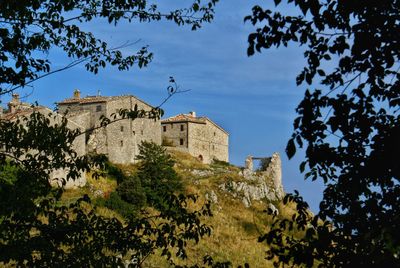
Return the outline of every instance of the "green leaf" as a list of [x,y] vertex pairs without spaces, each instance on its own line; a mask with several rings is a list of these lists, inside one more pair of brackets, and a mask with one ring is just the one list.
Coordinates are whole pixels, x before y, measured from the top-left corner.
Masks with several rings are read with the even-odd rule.
[[294,144],[294,140],[292,137],[288,142],[286,149],[286,153],[289,159],[291,159],[294,155],[296,151],[295,142]]

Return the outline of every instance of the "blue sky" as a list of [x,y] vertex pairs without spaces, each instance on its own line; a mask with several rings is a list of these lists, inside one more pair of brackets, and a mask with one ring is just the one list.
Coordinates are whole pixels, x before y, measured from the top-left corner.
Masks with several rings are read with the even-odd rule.
[[[243,18],[251,12],[251,7],[258,1],[222,0],[217,6],[215,19],[211,24],[207,24],[197,31],[191,31],[189,27],[178,27],[168,22],[121,24],[115,27],[100,22],[84,25],[85,29],[108,41],[111,46],[118,46],[126,42],[138,41],[137,45],[123,49],[125,53],[133,53],[146,44],[154,54],[154,61],[145,69],[134,68],[126,72],[119,72],[115,69],[109,68],[102,70],[96,75],[86,72],[84,66],[79,66],[37,81],[33,84],[33,88],[25,88],[21,94],[31,94],[24,100],[54,107],[55,102],[71,96],[74,89],[78,87],[83,95],[95,95],[99,89],[102,95],[132,94],[154,105],[158,105],[166,96],[169,76],[173,76],[183,90],[190,89],[188,92],[176,95],[163,106],[167,116],[194,111],[199,115],[207,116],[220,125],[230,133],[230,162],[237,165],[243,165],[246,155],[261,156],[270,156],[274,152],[280,152],[283,163],[283,183],[286,191],[291,192],[295,189],[299,190],[314,211],[318,211],[318,204],[322,194],[322,185],[316,182],[306,181],[299,172],[298,166],[303,156],[302,151],[292,160],[288,161],[284,151],[287,141],[291,134],[296,107],[303,95],[305,88],[296,87],[295,77],[304,64],[301,48],[293,47],[269,50],[249,58],[246,54],[247,44],[247,35],[254,29],[251,25],[243,22]],[[68,60],[57,51],[52,51],[50,57],[55,67],[67,65]],[[165,8],[172,1],[166,1]],[[7,101],[7,97],[2,99],[3,103]]]

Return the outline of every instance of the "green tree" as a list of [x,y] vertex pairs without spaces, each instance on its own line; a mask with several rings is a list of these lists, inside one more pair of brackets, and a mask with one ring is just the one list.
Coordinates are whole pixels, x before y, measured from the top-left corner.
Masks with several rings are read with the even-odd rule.
[[[140,267],[147,256],[158,250],[172,262],[172,257],[185,258],[185,247],[188,240],[198,241],[202,236],[210,233],[210,229],[199,221],[199,215],[211,215],[208,205],[199,211],[191,211],[186,207],[189,200],[196,201],[194,196],[172,195],[164,196],[165,210],[129,220],[123,223],[114,218],[99,217],[89,198],[85,196],[68,206],[60,205],[59,201],[64,188],[51,188],[48,175],[55,169],[64,168],[70,171],[65,179],[77,179],[81,171],[104,168],[106,160],[104,156],[78,156],[71,146],[75,138],[82,133],[68,129],[66,118],[57,124],[51,124],[50,116],[34,111],[28,116],[11,121],[0,119],[0,173],[0,265],[7,264],[31,267],[109,267],[125,266],[120,255],[133,261],[134,266]],[[89,0],[85,1],[75,0],[0,1],[0,95],[12,92],[50,74],[84,63],[88,71],[96,73],[108,64],[115,66],[120,70],[126,70],[135,65],[143,68],[153,56],[144,46],[135,55],[123,55],[121,51],[109,47],[104,40],[97,39],[92,33],[81,30],[80,25],[98,19],[104,19],[115,25],[122,21],[135,22],[149,22],[163,19],[172,21],[179,25],[188,24],[195,30],[204,22],[212,21],[215,0],[206,3],[196,0],[187,8],[175,10],[164,14],[159,12],[157,6],[144,0],[110,1]],[[124,118],[135,119],[139,117],[159,118],[161,110],[145,111],[135,109],[131,111],[120,111],[111,118],[104,118],[101,127]],[[68,65],[55,70],[47,56],[55,47],[62,51],[73,61]]]
[[[400,92],[399,58],[400,54],[400,4],[399,0],[366,1],[314,0],[288,0],[287,5],[275,0],[276,9],[283,6],[283,10],[270,10],[254,5],[251,15],[244,18],[258,28],[248,36],[248,55],[252,55],[257,51],[294,43],[304,46],[307,63],[296,79],[298,85],[305,83],[310,85],[296,110],[299,116],[294,120],[294,132],[287,145],[287,154],[290,159],[298,148],[305,148],[305,159],[300,166],[300,171],[313,180],[323,180],[325,187],[319,213],[315,217],[309,213],[307,205],[297,193],[286,197],[286,201],[297,201],[298,211],[291,221],[277,221],[269,233],[259,239],[270,244],[269,258],[277,258],[279,264],[303,265],[310,266],[314,265],[348,267],[370,266],[381,267],[398,267],[400,263],[400,237],[396,229],[400,222],[399,212],[400,204],[400,167],[397,155],[400,149],[400,124],[399,120]],[[303,237],[292,237],[284,231],[293,228],[305,231]],[[293,11],[298,11],[297,15],[285,15],[289,7]]]
[[145,141],[139,145],[139,153],[136,159],[140,160],[137,176],[146,194],[148,203],[157,206],[161,206],[165,195],[182,192],[183,188],[182,181],[176,172],[173,168],[175,162],[170,155],[165,152],[167,151],[163,147],[152,142],[147,142]]
[[[153,21],[166,20],[171,21],[179,25],[190,25],[193,30],[198,29],[205,22],[210,22],[213,18],[215,3],[219,0],[211,0],[207,2],[199,0],[194,0],[188,8],[177,9],[166,13],[160,12],[156,4],[149,3],[145,0],[108,1],[90,0],[86,1],[78,0],[69,0],[65,1],[55,0],[38,1],[40,0],[24,1],[11,0],[0,2],[0,90],[0,94],[4,94],[25,86],[43,77],[66,69],[84,63],[87,70],[94,73],[98,72],[99,68],[105,68],[108,64],[116,67],[120,70],[127,70],[133,66],[144,67],[151,61],[153,55],[148,50],[147,46],[140,48],[134,55],[123,55],[120,48],[112,48],[103,40],[97,38],[93,33],[81,30],[81,25],[93,21],[104,20],[115,25],[123,21],[134,23],[147,23]],[[58,69],[54,69],[48,55],[55,47],[73,60],[67,65]]]

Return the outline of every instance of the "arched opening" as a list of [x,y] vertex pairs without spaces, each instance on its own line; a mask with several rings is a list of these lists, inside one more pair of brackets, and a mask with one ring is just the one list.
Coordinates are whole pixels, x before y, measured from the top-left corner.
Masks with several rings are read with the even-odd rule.
[[203,161],[203,156],[201,155],[199,155],[198,158],[202,163]]

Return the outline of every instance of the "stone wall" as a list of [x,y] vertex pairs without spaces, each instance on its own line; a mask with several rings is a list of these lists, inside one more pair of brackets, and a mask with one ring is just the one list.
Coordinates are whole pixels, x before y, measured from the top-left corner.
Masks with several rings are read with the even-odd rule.
[[[125,119],[111,124],[106,127],[107,145],[109,158],[111,162],[126,164],[135,162],[138,151],[138,146],[143,141],[151,141],[161,145],[160,120],[149,119],[145,118],[139,118],[134,120],[129,119]],[[107,112],[108,116],[116,112],[120,109],[134,109],[136,103],[139,109],[150,110],[152,107],[131,96],[127,96],[126,98],[120,98],[107,102]]]
[[[108,125],[104,128],[100,128],[90,132],[86,135],[87,147],[87,152],[92,152],[106,154],[111,162],[123,164],[134,163],[138,152],[138,145],[143,141],[151,141],[161,145],[160,120],[149,119],[145,118],[139,118],[134,120],[128,119],[119,120]],[[86,130],[100,126],[101,122],[101,116],[105,116],[112,120],[112,114],[118,114],[120,109],[133,109],[137,105],[138,109],[151,110],[151,106],[132,96],[121,96],[117,97],[97,97],[102,101],[69,103],[59,103],[59,111],[62,113],[69,109],[68,115],[71,119],[84,125]]]
[[[245,161],[246,167],[238,174],[244,178],[238,181],[229,180],[219,186],[220,190],[231,193],[236,198],[240,198],[244,205],[247,207],[251,206],[253,201],[265,200],[272,201],[282,200],[285,195],[282,184],[282,170],[280,157],[278,153],[274,153],[268,166],[265,171],[253,171],[252,156],[248,156]],[[273,205],[268,207],[277,213],[279,212],[277,210]]]
[[75,115],[84,112],[88,112],[89,114],[89,124],[84,127],[92,128],[98,125],[100,117],[106,115],[106,103],[104,102],[95,102],[93,103],[89,103],[67,104],[59,105],[58,108],[59,109],[59,113],[63,114],[68,110],[67,116],[68,118],[70,113],[72,118],[73,117],[77,116]]
[[184,149],[182,150],[188,152],[189,152],[188,147],[188,122],[166,122],[164,123],[163,123],[161,128],[162,134],[162,138],[168,142],[171,143],[170,146],[180,148]]
[[197,157],[202,158],[204,163],[211,163],[213,159],[228,162],[229,160],[229,144],[229,136],[223,131],[209,120],[207,119],[205,124],[201,124],[195,123],[190,122],[188,132],[189,145],[188,150],[190,154]]
[[[65,184],[65,188],[73,188],[78,186],[82,186],[86,184],[86,179],[85,172],[81,172],[79,177],[75,180],[66,180],[67,176],[69,172],[68,169],[57,169],[51,171],[49,175],[49,181],[51,185],[58,186],[62,186],[64,180]],[[55,113],[51,110],[47,108],[43,107],[28,108],[24,107],[24,112],[22,116],[17,114],[22,110],[15,110],[14,113],[10,113],[4,114],[11,116],[11,120],[15,120],[22,117],[29,117],[32,112],[38,112],[45,116],[49,121],[49,125],[51,126],[56,124],[60,125],[64,119],[62,115]],[[82,156],[86,154],[86,150],[85,135],[80,135],[75,138],[72,144],[72,149],[76,152],[77,156]],[[82,132],[84,129],[83,127],[71,120],[67,120],[67,126],[71,131],[78,129]],[[24,153],[37,153],[37,151],[29,150]],[[21,120],[21,124],[25,124],[25,121]],[[21,156],[22,160],[25,156]]]
[[[77,154],[77,156],[82,156],[86,154],[86,145],[85,136],[83,134],[76,137],[72,144],[72,148]],[[61,185],[63,179],[65,180],[68,174],[68,169],[58,169],[53,171],[50,175],[50,179],[53,184]],[[79,177],[75,180],[66,180],[64,188],[74,188],[84,186],[86,183],[86,172],[81,172]],[[82,132],[86,129],[72,120],[68,120],[67,126],[70,130],[74,130],[78,129]],[[62,116],[58,114],[53,114],[49,117],[51,124],[60,124],[62,120]],[[48,114],[49,109],[44,109],[42,114]]]

